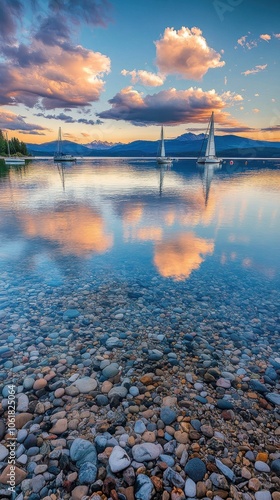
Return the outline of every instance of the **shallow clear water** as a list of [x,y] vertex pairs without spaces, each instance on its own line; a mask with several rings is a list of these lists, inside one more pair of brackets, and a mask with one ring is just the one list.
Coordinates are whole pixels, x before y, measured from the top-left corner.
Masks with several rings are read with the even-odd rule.
[[213,278],[221,280],[231,288],[232,279],[265,288],[279,290],[280,264],[280,233],[279,229],[280,207],[280,169],[276,164],[259,161],[226,163],[220,169],[207,171],[190,161],[178,161],[169,169],[159,169],[153,161],[117,159],[102,159],[61,166],[48,161],[33,161],[24,168],[2,168],[0,180],[0,267],[1,271],[37,279],[53,285],[65,282],[72,275],[83,277],[92,273],[102,281],[110,274],[121,280],[141,276],[143,280],[157,276],[175,284],[195,280],[196,285],[202,287]]

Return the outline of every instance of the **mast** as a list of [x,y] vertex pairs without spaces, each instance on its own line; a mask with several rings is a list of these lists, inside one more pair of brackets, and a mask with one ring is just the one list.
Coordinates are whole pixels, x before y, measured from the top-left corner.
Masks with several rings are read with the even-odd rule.
[[59,127],[58,140],[57,153],[60,154],[61,154],[61,142],[62,138],[61,133],[61,127]]
[[165,157],[165,150],[164,141],[163,126],[161,128],[161,140],[160,155],[161,157]]
[[210,124],[209,133],[206,150],[205,156],[208,157],[215,157],[216,155],[215,149],[214,134],[214,112],[212,112],[210,120]]

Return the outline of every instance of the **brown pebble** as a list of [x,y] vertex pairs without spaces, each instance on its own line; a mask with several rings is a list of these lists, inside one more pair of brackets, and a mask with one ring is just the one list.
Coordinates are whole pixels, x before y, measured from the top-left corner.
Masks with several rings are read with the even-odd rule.
[[10,478],[10,474],[14,472],[15,478],[15,484],[17,485],[21,483],[26,477],[27,476],[27,472],[15,466],[14,465],[14,470],[10,471],[11,465],[7,465],[5,469],[3,471],[0,476],[0,483],[6,484],[4,485],[10,484],[11,479]]
[[32,420],[33,416],[31,413],[21,413],[15,416],[15,425],[16,429],[21,429],[25,424],[31,420]]

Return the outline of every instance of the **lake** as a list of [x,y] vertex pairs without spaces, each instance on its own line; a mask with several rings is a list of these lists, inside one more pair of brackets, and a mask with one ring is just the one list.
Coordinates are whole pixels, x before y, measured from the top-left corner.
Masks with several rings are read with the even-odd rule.
[[[0,368],[1,416],[8,407],[9,384],[13,383],[16,393],[16,426],[20,431],[17,445],[18,483],[29,476],[22,484],[26,494],[42,498],[59,491],[64,499],[75,488],[76,499],[93,490],[97,498],[109,497],[115,481],[108,468],[121,476],[122,498],[130,498],[129,488],[132,483],[139,498],[152,499],[155,486],[158,496],[166,484],[172,500],[192,497],[205,498],[207,490],[216,498],[249,498],[248,481],[252,477],[250,491],[263,487],[260,498],[271,499],[271,494],[278,491],[280,467],[279,439],[280,373],[280,167],[275,161],[225,161],[220,168],[197,167],[194,161],[178,160],[169,168],[159,168],[153,160],[87,159],[64,165],[42,160],[29,162],[23,167],[0,168]],[[0,436],[5,435],[5,425],[0,417]],[[8,485],[6,466],[0,481]],[[5,458],[9,452],[1,445],[0,456]]]

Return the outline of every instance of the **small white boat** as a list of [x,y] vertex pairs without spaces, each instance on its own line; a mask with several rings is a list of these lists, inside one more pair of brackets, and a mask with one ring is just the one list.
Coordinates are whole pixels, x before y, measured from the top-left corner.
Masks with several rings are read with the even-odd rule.
[[173,158],[166,157],[165,154],[164,136],[163,131],[163,127],[162,125],[161,129],[160,148],[159,155],[157,158],[157,163],[162,165],[163,164],[171,164],[173,160],[171,159]]
[[205,154],[205,156],[201,156],[197,158],[197,163],[202,164],[216,163],[217,164],[221,163],[223,161],[222,159],[217,157],[216,154],[215,146],[214,133],[214,112],[212,112],[211,116],[206,133],[206,137],[208,134],[207,144]]
[[8,151],[8,157],[4,158],[5,164],[10,165],[24,165],[25,163],[25,159],[17,156],[11,156],[10,151],[10,146],[7,132],[6,134],[6,138]]
[[76,157],[72,156],[74,155],[63,153],[62,150],[62,145],[61,147],[62,140],[61,127],[59,127],[58,140],[57,147],[57,151],[54,155],[54,158],[53,158],[55,162],[76,162]]

